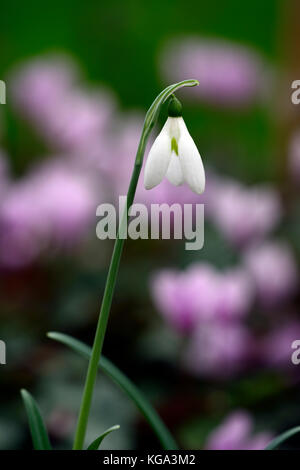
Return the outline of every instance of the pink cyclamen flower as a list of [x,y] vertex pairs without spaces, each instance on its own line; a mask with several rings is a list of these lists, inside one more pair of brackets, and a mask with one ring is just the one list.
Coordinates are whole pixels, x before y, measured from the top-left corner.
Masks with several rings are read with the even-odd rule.
[[266,242],[260,245],[254,245],[244,255],[245,265],[252,277],[257,290],[258,297],[263,304],[267,306],[272,306],[287,299],[290,295],[294,293],[298,282],[298,274],[295,260],[291,251],[286,244],[278,242]]
[[12,80],[12,96],[16,106],[26,117],[30,119],[41,134],[46,138],[53,148],[70,152],[87,150],[106,133],[114,108],[114,101],[111,94],[106,91],[88,92],[80,89],[77,84],[78,74],[72,62],[66,57],[46,56],[31,62],[15,70]]
[[275,227],[279,220],[281,215],[281,206],[278,194],[271,188],[267,186],[248,188],[235,181],[220,181],[215,186],[214,196],[210,203],[210,211],[212,220],[230,242],[238,246],[243,246],[255,240],[260,239],[270,232]]
[[14,70],[11,80],[12,84],[11,90],[13,101],[18,109],[29,118],[33,120],[37,125],[46,121],[55,114],[55,109],[59,103],[63,101],[65,96],[73,85],[78,72],[69,58],[62,56],[48,56],[43,58],[38,58],[20,66]]
[[193,329],[201,316],[201,311],[204,312],[212,311],[214,302],[216,277],[213,268],[207,265],[199,267],[197,275],[192,275],[188,272],[181,272],[173,270],[164,270],[156,274],[153,278],[151,285],[151,290],[154,302],[158,310],[172,326],[181,331],[187,331]]
[[247,272],[241,268],[234,269],[230,269],[221,274],[219,281],[219,286],[217,294],[216,311],[216,318],[223,320],[229,320],[238,319],[244,316],[248,312],[253,301],[254,291],[252,282]]
[[254,342],[247,328],[238,323],[224,323],[217,321],[209,321],[199,323],[198,327],[194,330],[186,349],[183,361],[185,368],[193,374],[202,377],[207,377],[217,379],[226,379],[238,373],[246,368],[252,363],[254,351]]
[[64,99],[58,102],[54,114],[49,116],[48,120],[44,122],[43,133],[55,147],[66,151],[73,152],[88,151],[94,141],[98,141],[103,139],[112,115],[113,106],[109,94],[102,92],[98,92],[90,93],[73,89],[64,95]]
[[37,257],[45,245],[46,228],[44,218],[37,201],[37,195],[26,181],[12,184],[9,189],[2,202],[0,210],[0,265],[7,267],[21,267],[30,263]]
[[85,175],[60,162],[52,162],[37,168],[21,181],[10,185],[1,206],[0,215],[0,261],[2,265],[9,267],[20,267],[32,262],[41,252],[53,244],[73,245],[86,233],[93,216],[96,204],[96,197],[92,181],[87,179]]
[[97,201],[97,196],[95,182],[89,175],[82,172],[63,161],[58,160],[41,166],[32,175],[32,181],[39,198],[38,204],[43,213],[48,225],[48,229],[52,239],[62,243],[71,243],[75,242],[79,239],[87,232],[94,213]]
[[248,275],[241,269],[233,269],[220,273],[211,265],[194,263],[186,271],[164,270],[156,274],[153,278],[151,288],[154,302],[158,310],[172,326],[181,331],[188,331],[194,328],[200,321],[215,319],[222,322],[236,320],[242,317],[249,311],[253,296],[253,290],[251,281]]
[[254,51],[242,46],[223,40],[198,38],[193,38],[173,41],[166,47],[162,55],[162,72],[168,81],[176,81],[195,76],[199,82],[199,86],[191,92],[193,98],[212,104],[232,107],[243,106],[261,98],[265,95],[267,90],[266,83],[270,83],[270,74],[260,56]]
[[206,444],[206,448],[210,450],[264,450],[273,437],[271,433],[267,432],[253,433],[253,419],[247,411],[240,410],[232,413],[211,433]]

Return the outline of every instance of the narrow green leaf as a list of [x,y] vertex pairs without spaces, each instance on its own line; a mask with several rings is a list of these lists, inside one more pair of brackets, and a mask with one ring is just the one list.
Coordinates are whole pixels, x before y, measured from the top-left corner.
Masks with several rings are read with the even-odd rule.
[[25,407],[27,415],[34,448],[36,450],[51,450],[51,446],[49,440],[46,428],[43,421],[39,408],[31,394],[24,389],[22,389],[21,394]]
[[297,426],[281,434],[277,437],[272,440],[265,449],[266,450],[272,450],[276,449],[279,445],[294,435],[300,432],[300,426]]
[[[106,358],[102,356],[99,365],[100,369],[116,383],[129,397],[132,400],[143,415],[157,436],[164,449],[169,450],[177,450],[178,448],[171,434],[157,413],[149,402],[131,380],[126,377],[113,363]],[[62,333],[54,332],[50,332],[46,335],[52,339],[66,345],[87,359],[89,359],[91,355],[91,348],[80,341]]]
[[99,447],[105,437],[112,432],[119,429],[120,427],[119,425],[115,425],[109,428],[104,432],[96,439],[91,443],[87,449],[88,450],[98,450]]

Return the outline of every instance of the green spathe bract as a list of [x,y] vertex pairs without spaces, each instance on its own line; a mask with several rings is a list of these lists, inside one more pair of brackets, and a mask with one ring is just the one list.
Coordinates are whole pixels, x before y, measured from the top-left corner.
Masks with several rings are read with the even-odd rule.
[[182,115],[182,106],[180,101],[173,95],[170,100],[168,107],[168,116],[176,118],[177,117],[181,117]]

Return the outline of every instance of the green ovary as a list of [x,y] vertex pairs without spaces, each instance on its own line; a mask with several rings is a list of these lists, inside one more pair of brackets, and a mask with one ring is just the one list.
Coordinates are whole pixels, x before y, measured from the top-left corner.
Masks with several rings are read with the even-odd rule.
[[171,140],[171,150],[173,153],[173,150],[178,157],[178,145],[177,141],[175,137],[174,136]]

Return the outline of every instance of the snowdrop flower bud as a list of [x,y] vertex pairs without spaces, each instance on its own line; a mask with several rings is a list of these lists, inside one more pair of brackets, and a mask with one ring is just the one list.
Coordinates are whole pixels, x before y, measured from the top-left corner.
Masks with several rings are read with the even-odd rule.
[[173,97],[170,102],[168,110],[168,118],[163,128],[151,147],[145,167],[144,178],[144,184],[146,189],[151,189],[159,184],[165,176],[173,185],[178,186],[187,183],[191,190],[199,195],[204,191],[205,185],[205,175],[202,160],[197,148],[193,140],[188,131],[182,116],[182,108],[181,104],[177,98]]

